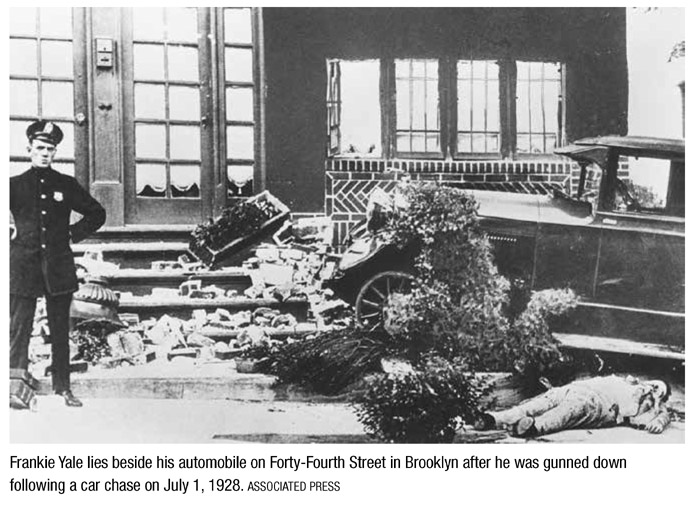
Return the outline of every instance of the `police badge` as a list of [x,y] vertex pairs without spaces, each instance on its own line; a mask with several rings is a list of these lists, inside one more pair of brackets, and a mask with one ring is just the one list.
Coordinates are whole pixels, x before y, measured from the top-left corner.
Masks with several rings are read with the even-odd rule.
[[54,192],[54,200],[58,202],[62,202],[64,198],[63,195],[63,193],[59,191],[55,191],[57,192]]

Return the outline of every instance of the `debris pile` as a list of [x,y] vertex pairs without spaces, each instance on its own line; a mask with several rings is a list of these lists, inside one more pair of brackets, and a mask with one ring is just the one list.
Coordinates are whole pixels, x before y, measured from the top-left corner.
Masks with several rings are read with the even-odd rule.
[[[197,260],[193,253],[181,255],[175,260],[159,260],[151,262],[149,271],[121,269],[119,264],[106,261],[101,251],[89,251],[75,259],[81,279],[100,275],[111,280],[126,276],[161,277],[168,277],[137,295],[126,289],[117,293],[122,304],[130,301],[143,306],[171,303],[178,307],[164,314],[145,319],[140,311],[120,313],[122,328],[102,320],[75,320],[71,336],[71,358],[80,370],[93,366],[110,368],[186,358],[202,362],[235,359],[252,347],[281,345],[304,335],[346,326],[352,323],[352,308],[322,284],[335,273],[340,256],[332,253],[332,223],[328,217],[307,217],[292,221],[281,219],[284,223],[261,241],[254,241],[240,265],[223,267]],[[39,302],[29,353],[34,372],[45,373],[50,363],[51,350],[44,304]],[[260,218],[271,219],[288,211],[280,203],[276,209],[274,196],[265,195],[257,205],[268,210],[261,216],[253,209],[235,209],[235,213],[258,214],[254,227],[267,227]],[[196,300],[213,300],[218,306],[206,309],[196,306]],[[224,234],[215,232],[215,247],[225,247]],[[226,231],[236,237],[235,249],[240,251],[239,232],[231,229]],[[253,231],[245,230],[241,237],[248,237]]]

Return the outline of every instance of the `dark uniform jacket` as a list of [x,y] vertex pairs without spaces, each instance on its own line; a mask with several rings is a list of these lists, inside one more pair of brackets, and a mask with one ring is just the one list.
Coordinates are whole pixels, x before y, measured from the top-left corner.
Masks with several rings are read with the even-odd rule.
[[[51,169],[32,168],[20,175],[10,178],[10,209],[15,221],[17,234],[10,244],[10,293],[23,296],[59,295],[73,292],[78,288],[74,260],[70,244],[83,240],[103,225],[106,217],[103,207],[71,177]],[[70,218],[72,210],[84,216],[78,222],[70,225]]]

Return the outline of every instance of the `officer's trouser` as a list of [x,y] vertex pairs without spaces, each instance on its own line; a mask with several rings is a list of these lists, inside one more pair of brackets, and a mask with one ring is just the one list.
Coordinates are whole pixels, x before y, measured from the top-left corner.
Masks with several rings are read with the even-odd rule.
[[[69,315],[72,298],[72,293],[54,296],[46,295],[46,306],[52,353],[52,383],[54,391],[59,392],[70,389],[69,350]],[[27,370],[29,362],[28,349],[32,331],[37,298],[33,297],[27,297],[11,294],[10,299],[10,368]]]

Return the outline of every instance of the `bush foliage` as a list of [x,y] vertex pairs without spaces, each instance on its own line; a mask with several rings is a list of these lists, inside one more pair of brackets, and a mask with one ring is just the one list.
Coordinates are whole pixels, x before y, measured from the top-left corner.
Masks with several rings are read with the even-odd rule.
[[532,389],[541,379],[566,365],[566,359],[554,342],[548,324],[548,318],[562,313],[575,304],[576,298],[570,290],[555,290],[530,293],[521,281],[512,284],[497,272],[488,238],[481,232],[475,199],[464,191],[426,183],[414,183],[402,185],[399,192],[406,200],[407,208],[395,210],[378,236],[402,248],[415,244],[419,251],[415,264],[417,275],[411,294],[391,295],[384,310],[386,334],[336,333],[297,345],[288,345],[274,358],[273,371],[281,381],[309,386],[322,392],[334,392],[367,373],[375,371],[384,356],[395,356],[412,364],[410,372],[386,373],[368,381],[368,387],[355,406],[359,417],[369,433],[384,441],[401,442],[434,442],[450,440],[462,420],[468,420],[478,414],[484,386],[473,375],[479,371],[512,371],[526,378]]

